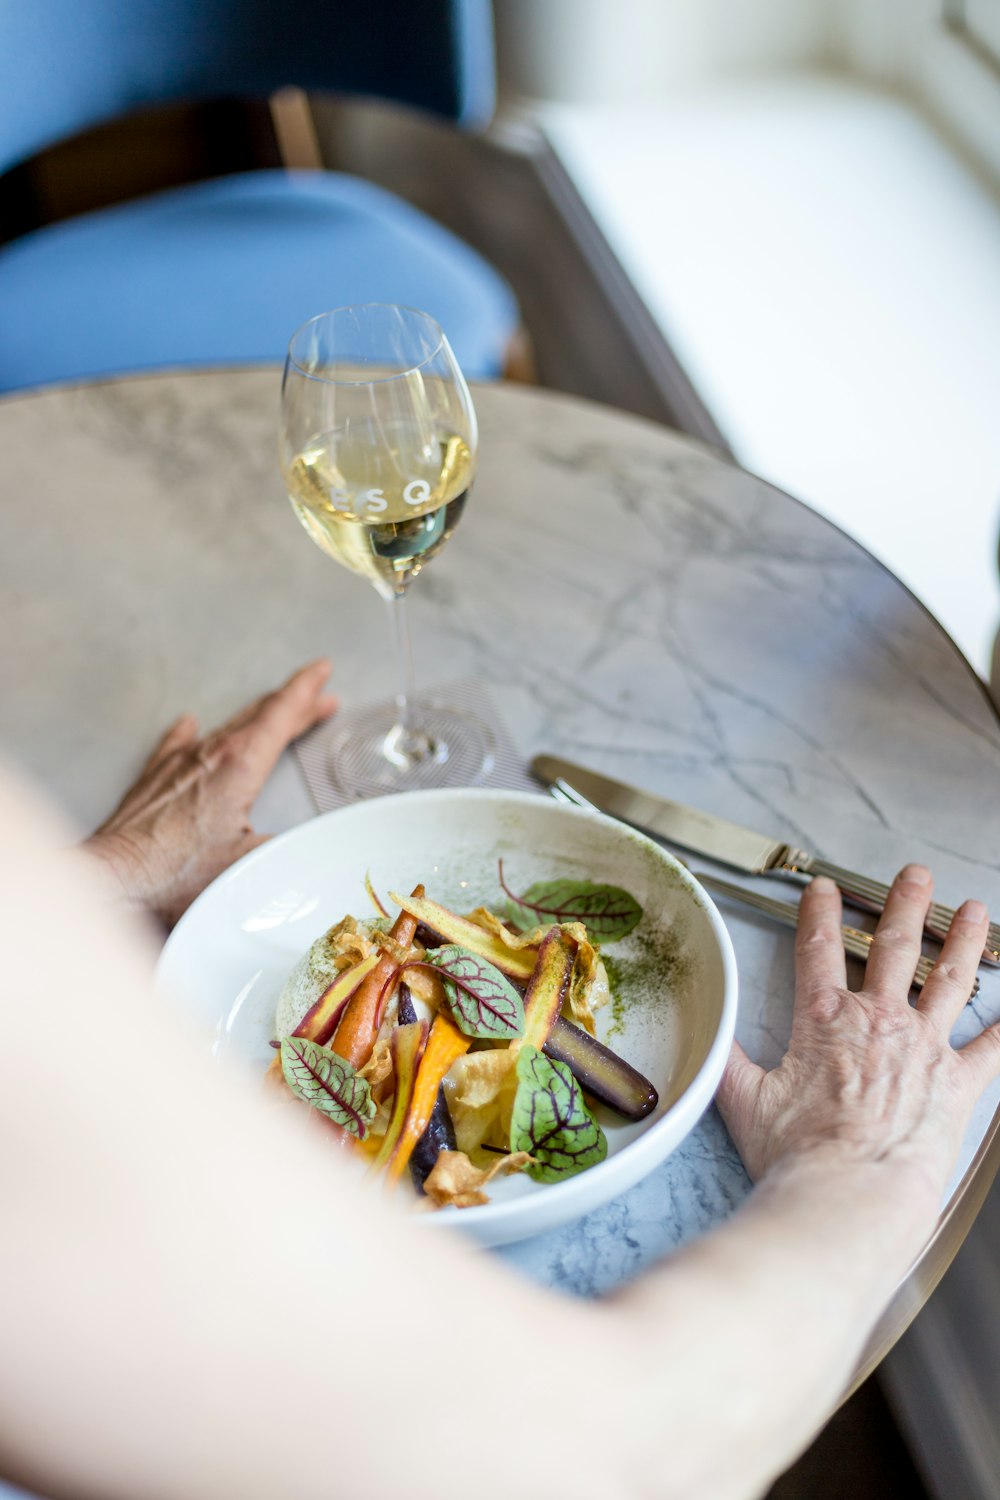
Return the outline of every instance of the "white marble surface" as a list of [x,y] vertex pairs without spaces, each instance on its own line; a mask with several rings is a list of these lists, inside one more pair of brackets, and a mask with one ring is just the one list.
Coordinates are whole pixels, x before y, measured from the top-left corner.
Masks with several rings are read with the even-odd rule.
[[[976,894],[1000,911],[1000,726],[955,648],[903,587],[846,537],[790,499],[665,429],[601,408],[523,388],[477,390],[482,432],[480,477],[457,538],[414,587],[411,602],[420,681],[427,686],[476,673],[488,682],[502,717],[527,756],[544,747],[887,877],[909,857],[929,860],[944,900]],[[308,543],[285,501],[276,465],[277,371],[161,376],[11,399],[0,404],[0,492],[5,520],[0,585],[7,648],[0,658],[3,747],[29,767],[83,826],[107,811],[164,724],[186,707],[214,722],[313,654],[332,653],[344,699],[383,696],[391,680],[384,606],[361,581],[339,570]],[[747,1193],[746,1178],[717,1116],[711,1113],[670,1161],[624,1197],[572,1228],[503,1252],[526,1272],[578,1293],[604,1289],[725,1216]],[[741,1040],[760,1062],[775,1061],[789,1032],[792,934],[726,907],[741,972]],[[259,802],[258,824],[276,830],[310,815],[297,768],[286,758]],[[1000,1090],[982,1102],[964,1146],[956,1183],[990,1129]],[[971,1025],[1000,1016],[1000,971],[986,970]]]

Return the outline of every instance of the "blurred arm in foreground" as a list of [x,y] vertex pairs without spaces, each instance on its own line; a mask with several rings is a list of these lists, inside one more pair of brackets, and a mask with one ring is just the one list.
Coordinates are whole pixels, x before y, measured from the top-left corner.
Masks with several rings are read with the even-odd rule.
[[[931,885],[926,870],[910,866],[895,882],[860,993],[847,992],[836,889],[818,879],[802,895],[793,1037],[782,1065],[766,1075],[735,1049],[718,1102],[758,1188],[733,1219],[603,1302],[577,1303],[520,1281],[494,1259],[425,1223],[365,1184],[295,1110],[267,1108],[258,1083],[209,1056],[178,1008],[151,993],[142,936],[88,887],[85,867],[59,853],[65,837],[22,786],[0,786],[0,925],[5,962],[0,1001],[0,1193],[5,1219],[0,1254],[0,1472],[54,1496],[100,1495],[108,1500],[265,1500],[349,1493],[502,1497],[753,1497],[805,1447],[843,1390],[869,1331],[931,1232],[971,1105],[1000,1068],[1000,1026],[955,1052],[947,1038],[971,985],[987,919],[977,902],[961,908],[934,975],[914,1007],[907,998]],[[158,909],[168,918],[217,860],[190,846]],[[184,751],[177,727],[159,761]],[[140,808],[140,823],[161,805],[154,792]],[[301,714],[320,714],[318,682]],[[244,812],[234,840],[252,838]]]

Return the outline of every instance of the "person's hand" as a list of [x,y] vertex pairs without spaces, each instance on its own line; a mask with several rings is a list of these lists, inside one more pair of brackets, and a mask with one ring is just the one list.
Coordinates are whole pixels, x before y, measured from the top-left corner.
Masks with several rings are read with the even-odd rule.
[[86,842],[83,848],[106,863],[120,881],[126,897],[151,911],[169,926],[175,923],[201,890],[234,861],[267,839],[250,826],[250,809],[268,776],[287,744],[333,712],[338,700],[322,691],[330,673],[330,662],[320,659],[297,671],[281,688],[258,699],[223,726],[202,738],[193,715],[184,715],[163,736],[133,786],[106,822]]
[[947,1183],[972,1106],[986,1086],[1000,1071],[1000,1023],[993,1025],[959,1051],[950,1046],[949,1034],[969,997],[986,937],[987,912],[980,902],[968,901],[959,909],[932,974],[912,1007],[909,995],[932,890],[931,875],[923,866],[909,865],[896,877],[875,934],[861,991],[849,992],[840,930],[841,902],[837,887],[827,879],[814,879],[802,895],[796,949],[796,991],[790,1044],[779,1066],[766,1073],[735,1044],[716,1102],[752,1179],[759,1180],[778,1164],[817,1150],[850,1161],[887,1161],[912,1168],[937,1205]]

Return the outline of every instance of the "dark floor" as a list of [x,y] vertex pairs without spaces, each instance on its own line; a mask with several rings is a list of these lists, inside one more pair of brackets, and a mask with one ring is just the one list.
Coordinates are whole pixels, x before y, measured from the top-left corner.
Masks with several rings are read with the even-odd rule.
[[931,1500],[915,1468],[876,1379],[869,1379],[839,1411],[801,1458],[769,1491],[767,1500]]

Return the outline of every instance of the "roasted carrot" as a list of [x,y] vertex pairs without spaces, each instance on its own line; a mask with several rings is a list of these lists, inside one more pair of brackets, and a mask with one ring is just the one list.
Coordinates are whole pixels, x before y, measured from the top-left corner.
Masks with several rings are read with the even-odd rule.
[[[363,1066],[371,1054],[377,1034],[381,996],[384,988],[398,971],[399,965],[389,954],[383,954],[348,1002],[330,1045],[334,1052],[348,1061],[356,1068]],[[402,910],[391,929],[391,938],[405,949],[412,945],[418,918]],[[424,896],[424,885],[418,885],[412,894],[417,900]]]
[[459,916],[437,903],[416,896],[415,891],[409,899],[390,894],[403,910],[410,913],[448,944],[456,944],[484,958],[516,982],[522,983],[529,978],[535,963],[537,950],[533,948],[514,948],[507,945],[497,936],[466,918]]
[[462,1034],[446,1014],[440,1011],[435,1017],[417,1069],[416,1077],[399,1138],[386,1167],[386,1174],[389,1182],[397,1182],[407,1167],[414,1148],[427,1128],[442,1081],[454,1062],[468,1050],[471,1039]]
[[[378,953],[369,956],[339,973],[304,1016],[291,1035],[304,1037],[321,1045],[326,1044],[350,998],[364,980],[374,969],[379,961]],[[277,1052],[269,1067],[268,1074],[281,1076],[282,1071],[281,1054]]]
[[373,953],[340,973],[334,981],[319,998],[302,1019],[293,1034],[298,1037],[305,1037],[321,1045],[326,1045],[347,1005],[360,986],[380,961],[380,954]]
[[390,1121],[379,1150],[372,1162],[370,1170],[374,1172],[380,1171],[391,1155],[401,1135],[414,1090],[419,1061],[427,1039],[429,1028],[426,1022],[417,1021],[398,1026],[393,1030],[391,1044],[395,1081],[395,1091]]
[[578,945],[572,937],[557,926],[550,929],[538,950],[537,961],[524,996],[525,1023],[523,1041],[540,1049],[544,1047],[553,1026],[560,1013],[570,983]]

